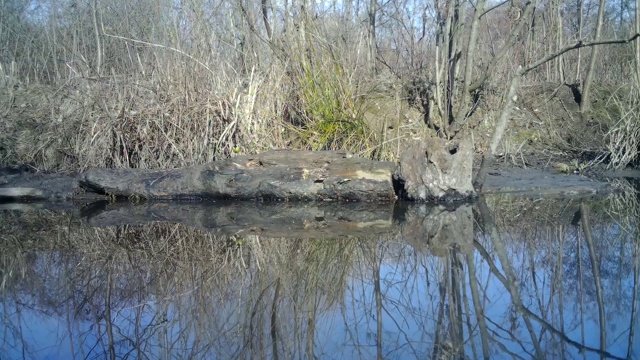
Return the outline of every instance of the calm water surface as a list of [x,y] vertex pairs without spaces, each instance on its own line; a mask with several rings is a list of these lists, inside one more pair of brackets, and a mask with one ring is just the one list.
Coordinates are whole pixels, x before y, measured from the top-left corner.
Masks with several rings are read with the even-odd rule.
[[405,359],[548,358],[553,359],[640,358],[637,312],[640,250],[638,195],[632,191],[597,199],[527,199],[504,196],[491,197],[454,210],[421,206],[356,205],[342,206],[239,204],[95,204],[54,209],[32,209],[11,205],[0,213],[0,359]]

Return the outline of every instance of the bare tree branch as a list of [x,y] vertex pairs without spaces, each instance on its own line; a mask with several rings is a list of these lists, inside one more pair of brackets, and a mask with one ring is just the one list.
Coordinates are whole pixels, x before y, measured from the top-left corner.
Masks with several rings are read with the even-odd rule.
[[525,67],[523,71],[522,70],[522,75],[526,75],[527,73],[569,51],[576,49],[601,45],[620,44],[626,44],[636,40],[640,35],[640,33],[637,33],[629,38],[625,39],[609,39],[594,41],[587,42],[580,40],[572,44],[566,46],[562,49],[552,54],[550,54]]
[[488,9],[481,14],[480,17],[482,17],[489,13],[490,12],[500,7],[505,4],[509,3],[512,0],[505,0],[503,1],[498,3]]
[[[492,60],[488,64],[479,79],[478,79],[469,86],[469,91],[472,92],[480,88],[490,77],[493,71],[493,69],[502,58],[507,54],[508,50],[512,48],[522,31],[525,24],[528,24],[530,15],[534,7],[534,1],[528,1],[525,5],[523,13],[507,41]],[[471,79],[464,79],[464,81],[471,81]]]

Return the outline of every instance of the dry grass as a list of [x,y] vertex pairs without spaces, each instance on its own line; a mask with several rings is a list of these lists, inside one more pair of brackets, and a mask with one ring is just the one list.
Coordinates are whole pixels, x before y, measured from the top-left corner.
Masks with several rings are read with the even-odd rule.
[[313,78],[288,77],[282,65],[274,65],[267,71],[253,70],[245,76],[229,76],[225,73],[205,73],[189,80],[176,78],[176,74],[155,72],[151,77],[131,77],[111,76],[95,81],[77,78],[59,87],[19,84],[4,88],[6,101],[0,107],[6,109],[9,121],[0,122],[3,131],[0,137],[0,161],[5,164],[27,163],[41,170],[79,170],[94,167],[123,168],[171,168],[203,163],[229,157],[233,146],[237,144],[243,153],[256,153],[272,149],[288,148],[301,149],[347,149],[368,157],[377,144],[379,135],[370,131],[364,116],[366,108],[357,88],[343,81],[340,75],[324,73],[333,65],[329,63],[319,68],[317,73],[306,73]]
[[[0,63],[0,110],[3,114],[0,124],[0,164],[29,164],[40,170],[80,170],[92,167],[123,168],[172,168],[204,163],[232,156],[232,148],[237,145],[242,153],[256,153],[272,149],[343,149],[371,157],[384,134],[371,131],[364,115],[367,109],[367,92],[375,87],[376,81],[363,72],[366,62],[359,53],[365,41],[362,32],[353,36],[356,47],[339,36],[339,24],[307,19],[305,32],[287,32],[277,41],[266,43],[243,18],[250,9],[229,16],[207,15],[205,10],[185,5],[189,10],[183,19],[194,31],[173,27],[174,23],[162,14],[173,13],[173,4],[163,2],[139,4],[143,11],[137,7],[128,8],[106,2],[99,5],[99,27],[95,28],[90,5],[82,7],[83,16],[69,15],[69,28],[47,28],[50,33],[35,37],[23,47],[2,53],[0,59],[16,59],[9,63]],[[22,42],[30,31],[23,33],[0,33],[0,43]],[[20,18],[0,18],[0,27],[22,25]],[[235,40],[235,30],[242,34],[242,40]]]
[[54,90],[49,86],[20,86],[10,94],[14,105],[8,105],[10,122],[0,122],[3,131],[0,137],[2,163],[27,163],[44,170],[75,170],[89,167],[140,168],[171,168],[207,162],[230,156],[233,143],[245,144],[246,152],[256,152],[271,148],[286,147],[283,137],[284,125],[275,111],[284,101],[278,94],[267,95],[265,90],[280,86],[278,78],[268,78],[252,73],[246,85],[238,82],[215,88],[222,82],[212,78],[205,79],[187,89],[179,88],[179,84],[157,75],[149,79],[113,78],[94,82],[77,79],[73,85],[68,84]]
[[[79,170],[91,167],[134,168],[170,168],[199,164],[232,156],[232,148],[237,144],[242,153],[256,153],[271,149],[344,149],[369,158],[395,160],[408,139],[434,135],[419,116],[408,115],[406,99],[399,89],[415,78],[434,80],[435,35],[423,30],[437,27],[436,19],[424,18],[424,26],[417,29],[397,1],[378,14],[377,58],[369,58],[366,11],[345,16],[339,10],[319,4],[314,8],[279,8],[280,4],[271,4],[267,12],[273,34],[267,34],[260,6],[216,1],[204,8],[195,3],[184,3],[178,10],[173,2],[165,0],[124,5],[108,0],[92,6],[92,2],[57,6],[21,7],[11,2],[0,15],[0,165],[29,164],[40,170]],[[605,120],[596,115],[596,125],[581,128],[565,126],[572,113],[552,110],[537,115],[552,127],[535,130],[535,119],[525,125],[527,133],[507,140],[504,151],[519,154],[532,142],[554,146],[561,152],[607,150],[615,166],[633,162],[637,130],[626,116],[612,120],[617,125],[598,128]],[[464,133],[472,133],[479,152],[484,151],[503,100],[503,90],[517,62],[538,58],[550,50],[540,45],[549,39],[532,38],[516,45],[493,71],[492,77],[480,93],[476,111]],[[478,40],[481,50],[473,77],[478,77],[515,25],[504,8],[490,13]],[[610,73],[630,69],[627,48],[607,54],[603,61],[626,59],[613,69],[605,67],[598,73],[599,79],[615,79],[616,84],[627,79]],[[532,79],[558,81],[546,66],[532,74]],[[634,111],[633,98],[621,98],[616,106]],[[591,143],[600,138],[607,133],[609,144]],[[575,134],[586,135],[577,140]]]

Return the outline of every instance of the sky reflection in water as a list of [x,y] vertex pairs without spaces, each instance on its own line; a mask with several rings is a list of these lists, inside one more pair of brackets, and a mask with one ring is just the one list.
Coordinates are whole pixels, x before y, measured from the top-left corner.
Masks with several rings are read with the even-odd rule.
[[[396,221],[386,235],[356,238],[343,235],[333,239],[301,239],[269,238],[257,235],[229,236],[177,224],[164,223],[92,227],[72,212],[2,212],[1,250],[0,358],[54,359],[65,358],[230,358],[312,358],[329,359],[494,358],[639,358],[640,342],[635,334],[639,321],[633,309],[637,303],[638,243],[636,195],[618,195],[596,200],[533,200],[503,197],[491,197],[477,206],[451,212],[427,212],[424,234],[415,234],[415,226]],[[405,222],[421,220],[414,212]]]

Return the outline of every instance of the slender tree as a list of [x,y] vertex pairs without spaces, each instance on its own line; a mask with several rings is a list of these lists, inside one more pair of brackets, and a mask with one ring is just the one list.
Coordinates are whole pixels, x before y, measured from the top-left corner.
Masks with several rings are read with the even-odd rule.
[[[585,78],[582,90],[582,94],[580,106],[580,111],[584,112],[590,109],[591,105],[591,88],[595,71],[597,65],[596,61],[598,56],[598,47],[594,46],[592,49],[591,57]],[[600,39],[604,18],[605,4],[605,0],[600,0],[594,38],[595,41],[601,40]]]
[[378,0],[369,0],[369,5],[367,14],[368,16],[368,25],[367,29],[368,39],[368,54],[369,58],[368,58],[370,69],[371,74],[374,74],[376,70],[377,48],[376,31],[376,18],[378,10]]

